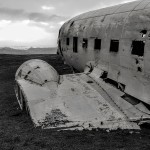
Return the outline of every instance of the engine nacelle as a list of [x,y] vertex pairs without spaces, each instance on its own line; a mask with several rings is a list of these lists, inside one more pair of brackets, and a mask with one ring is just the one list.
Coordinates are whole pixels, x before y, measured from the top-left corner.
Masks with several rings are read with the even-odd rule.
[[20,79],[24,79],[30,82],[41,85],[42,86],[43,86],[47,83],[50,82],[54,82],[58,83],[59,81],[59,75],[55,69],[50,65],[44,61],[43,60],[33,59],[28,61],[27,61],[20,66],[17,71],[15,77],[16,80]]
[[[26,93],[27,94],[24,90],[23,84],[26,87],[26,84],[24,84],[22,82],[31,84],[37,86],[49,89],[51,95],[53,95],[53,93],[56,93],[59,81],[59,75],[55,69],[50,65],[44,61],[36,59],[32,59],[32,60],[27,61],[20,66],[17,71],[15,77],[16,83],[15,90],[19,105],[20,105],[21,110],[27,109],[25,110],[28,112],[27,97]],[[30,91],[34,93],[33,90],[35,89],[31,88],[30,87]],[[38,94],[41,94],[41,91],[39,90]],[[34,96],[33,94],[32,98]]]

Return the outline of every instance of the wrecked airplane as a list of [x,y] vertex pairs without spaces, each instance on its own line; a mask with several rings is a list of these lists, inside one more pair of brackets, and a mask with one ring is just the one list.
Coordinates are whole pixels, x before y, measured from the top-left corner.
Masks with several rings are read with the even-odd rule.
[[150,122],[150,37],[150,4],[149,0],[143,0],[141,1],[136,1],[85,13],[78,16],[64,23],[59,32],[58,41],[58,53],[64,60],[64,61],[75,69],[81,72],[79,73],[60,75],[57,72],[52,66],[41,60],[30,60],[21,65],[17,71],[15,76],[16,84],[15,89],[17,98],[21,109],[25,109],[30,116],[36,126],[40,126],[44,128],[82,129],[100,128],[115,129],[140,129],[140,124]]

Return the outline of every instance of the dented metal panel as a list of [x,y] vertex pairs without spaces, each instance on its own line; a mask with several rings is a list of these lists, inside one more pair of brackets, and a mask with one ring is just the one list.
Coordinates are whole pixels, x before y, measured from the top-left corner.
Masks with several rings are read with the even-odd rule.
[[140,5],[139,5],[133,10],[137,10],[146,8],[146,6],[150,3],[149,0],[145,0],[141,2]]
[[146,6],[145,8],[149,8],[150,6],[150,1]]
[[[124,95],[124,92],[119,91],[119,90],[107,83],[103,82],[103,80],[99,78],[99,75],[98,75],[96,70],[99,68],[95,67],[92,73],[89,74],[90,77],[105,91],[109,96],[116,106],[117,107],[121,110],[124,115],[130,120],[138,120],[142,117],[147,118],[149,118],[149,115],[150,111],[148,110],[147,109],[144,105],[140,105],[140,103],[139,103],[135,105],[134,105],[131,103],[130,103],[121,97]],[[106,102],[108,99],[107,97]],[[130,110],[129,112],[127,111]]]
[[[150,105],[150,55],[149,51],[150,43],[150,25],[149,27],[150,20],[149,13],[150,13],[148,0],[143,0],[115,6],[85,13],[71,19],[62,26],[58,39],[60,44],[59,48],[63,55],[65,61],[77,70],[86,72],[80,74],[76,74],[59,76],[55,70],[45,62],[38,60],[32,60],[25,63],[19,68],[16,74],[16,79],[18,86],[25,98],[26,103],[29,107],[31,116],[36,126],[42,126],[43,128],[64,127],[71,127],[81,129],[87,128],[88,129],[95,127],[115,129],[117,128],[130,129],[139,129],[137,122],[141,123],[141,119],[150,120],[150,113],[145,104]],[[100,49],[95,49],[95,39],[99,39],[101,43]],[[83,43],[83,39],[86,39],[88,44],[84,48]],[[66,38],[69,38],[70,44],[66,45]],[[73,48],[74,45],[77,49],[76,52]],[[21,97],[20,104],[24,100]],[[72,40],[76,38],[76,43]]]
[[[119,120],[121,126],[119,126],[121,128],[132,128],[132,126],[123,119],[122,122],[125,122],[121,125],[121,121],[122,115],[119,115],[119,113],[115,112],[114,108],[109,105],[99,94],[82,81],[82,83],[80,78],[73,76],[75,75],[63,77],[63,81],[59,87],[57,89],[57,96],[56,93],[52,94],[48,89],[26,82],[22,80],[18,80],[18,82],[21,86],[23,89],[26,96],[28,105],[30,109],[30,114],[36,126],[43,126],[43,128],[52,127],[65,127],[69,127],[70,122],[72,127],[73,126],[78,126],[84,128],[91,128],[89,127],[84,126],[84,124],[89,124],[93,127],[101,127],[108,128],[108,126],[112,126],[111,129],[113,129],[118,128],[118,124],[114,125],[113,121],[115,120]],[[61,116],[57,116],[58,111],[64,117],[58,118]],[[55,124],[56,120],[58,122],[57,126]],[[52,121],[52,117],[55,117]],[[63,125],[61,122],[64,121]],[[101,122],[103,122],[102,125],[101,124],[100,126]],[[99,124],[99,126],[96,125]],[[65,122],[66,119],[66,124]]]
[[[104,70],[108,70],[108,75],[107,77],[117,82],[124,84],[126,88],[125,89],[128,93],[144,102],[149,103],[150,92],[149,92],[148,88],[150,72],[149,57],[149,39],[150,29],[149,22],[150,24],[149,16],[150,10],[145,8],[149,5],[149,0],[145,0],[141,1],[137,1],[120,5],[86,13],[80,15],[72,19],[71,22],[74,22],[75,30],[73,26],[72,27],[68,35],[70,39],[78,33],[79,41],[79,53],[73,54],[75,53],[67,52],[65,54],[65,58],[72,66],[81,71],[83,71],[85,66],[88,61],[95,61],[95,63],[103,68],[106,66]],[[114,53],[110,52],[110,40],[119,40],[119,48],[118,52]],[[102,39],[101,48],[99,52],[94,51],[94,38]],[[86,51],[81,47],[83,38],[87,38],[89,43]],[[140,55],[136,51],[134,46],[141,47],[140,42],[143,43],[143,49]],[[64,32],[59,38],[62,39],[68,34]],[[67,23],[61,27],[63,31]],[[72,58],[70,60],[70,54]],[[147,85],[145,87],[145,81]],[[70,50],[71,52],[71,45]]]
[[[59,76],[55,70],[45,62],[38,60],[31,60],[24,63],[18,70],[16,74],[16,82],[19,88],[20,89],[15,90],[21,93],[21,97],[18,97],[19,102],[21,102],[27,109],[35,126],[40,126],[43,128],[65,128],[69,129],[73,127],[75,129],[79,129],[104,128],[108,128],[113,130],[118,128],[125,129],[140,129],[136,122],[140,122],[142,116],[145,119],[150,119],[150,116],[146,113],[150,114],[150,111],[146,109],[144,105],[140,104],[135,106],[122,99],[124,93],[120,91],[100,80],[99,75],[102,75],[103,71],[100,72],[100,68],[96,67],[94,69],[89,75],[84,74],[84,73]],[[27,67],[32,72],[32,76],[29,78],[24,78],[25,74],[29,75]],[[35,82],[34,77],[35,79],[34,73],[42,78],[38,78],[39,82]],[[48,80],[42,84],[37,84],[40,82],[44,80]],[[36,70],[38,64],[38,73]],[[42,75],[47,72],[45,76]],[[23,71],[19,73],[21,69]],[[22,109],[24,108],[22,105]]]
[[125,12],[129,12],[127,11],[131,12],[132,11],[140,5],[142,1],[133,1],[135,2],[131,2],[123,4],[115,13],[118,13],[123,12],[121,13]]

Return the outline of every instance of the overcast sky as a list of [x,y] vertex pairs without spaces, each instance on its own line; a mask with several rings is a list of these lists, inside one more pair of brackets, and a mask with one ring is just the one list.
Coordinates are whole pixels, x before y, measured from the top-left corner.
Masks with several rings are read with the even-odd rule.
[[87,11],[98,9],[109,6],[127,2],[131,1],[135,1],[133,0],[0,0],[0,46],[34,46],[53,47],[57,46],[57,39],[58,31],[62,24],[67,20],[74,16]]

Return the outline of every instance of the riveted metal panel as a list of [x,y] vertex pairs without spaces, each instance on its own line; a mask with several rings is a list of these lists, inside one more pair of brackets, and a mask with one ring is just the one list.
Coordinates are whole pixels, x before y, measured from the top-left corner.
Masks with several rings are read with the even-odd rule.
[[129,11],[130,12],[136,8],[141,2],[142,1],[136,1],[134,2],[126,3],[121,6],[115,13],[125,12]]
[[126,20],[124,27],[124,29],[122,37],[125,38],[135,39],[144,40],[144,39],[141,35],[141,31],[144,30],[148,30],[150,29],[149,24],[150,17],[149,16],[149,10],[147,10],[143,9],[145,10],[133,11]]
[[134,10],[144,9],[150,2],[149,0],[145,0],[141,2],[140,5],[137,6]]
[[132,11],[132,12],[129,17],[127,21],[132,23],[133,22],[137,22],[137,23],[150,21],[150,10],[148,9],[142,9],[144,10]]
[[105,17],[105,21],[103,22],[108,23],[124,23],[129,14],[129,12],[124,12],[126,13],[120,13],[109,15]]
[[146,6],[145,8],[149,8],[150,6],[150,1]]
[[[140,83],[137,83],[136,86],[131,86],[132,82],[130,83],[128,80],[130,77],[133,81],[136,74],[142,75],[145,72],[147,77],[150,69],[149,64],[150,64],[148,47],[146,46],[148,41],[150,38],[150,25],[149,27],[150,21],[150,13],[149,9],[143,9],[149,2],[146,0],[144,1],[138,1],[126,4],[119,5],[114,7],[105,8],[100,10],[89,12],[76,17],[69,22],[70,25],[74,21],[72,26],[69,31],[70,31],[69,36],[73,37],[78,35],[81,39],[80,44],[80,50],[79,54],[73,54],[74,61],[73,65],[77,65],[76,63],[81,62],[83,67],[87,60],[94,60],[101,59],[98,61],[102,64],[109,64],[108,74],[111,79],[117,80],[126,85],[130,87],[127,91],[132,87],[135,91],[137,85],[141,86]],[[145,43],[144,56],[142,57],[136,56],[131,53],[132,49],[132,41],[142,41]],[[119,40],[119,52],[115,54],[109,52],[111,39]],[[102,39],[101,49],[99,53],[94,52],[94,49],[92,49],[95,37],[96,38]],[[88,38],[89,43],[87,52],[81,48],[82,38]],[[119,70],[120,74],[117,79],[117,71],[114,70]],[[141,33],[144,31],[146,34]],[[134,92],[134,97],[136,94]],[[104,66],[107,68],[107,65]],[[116,65],[120,65],[119,67]],[[144,71],[147,70],[147,72]],[[67,29],[66,32],[67,34]]]
[[109,7],[97,10],[97,11],[93,13],[93,16],[100,16],[111,15],[122,5],[117,5],[115,6]]

